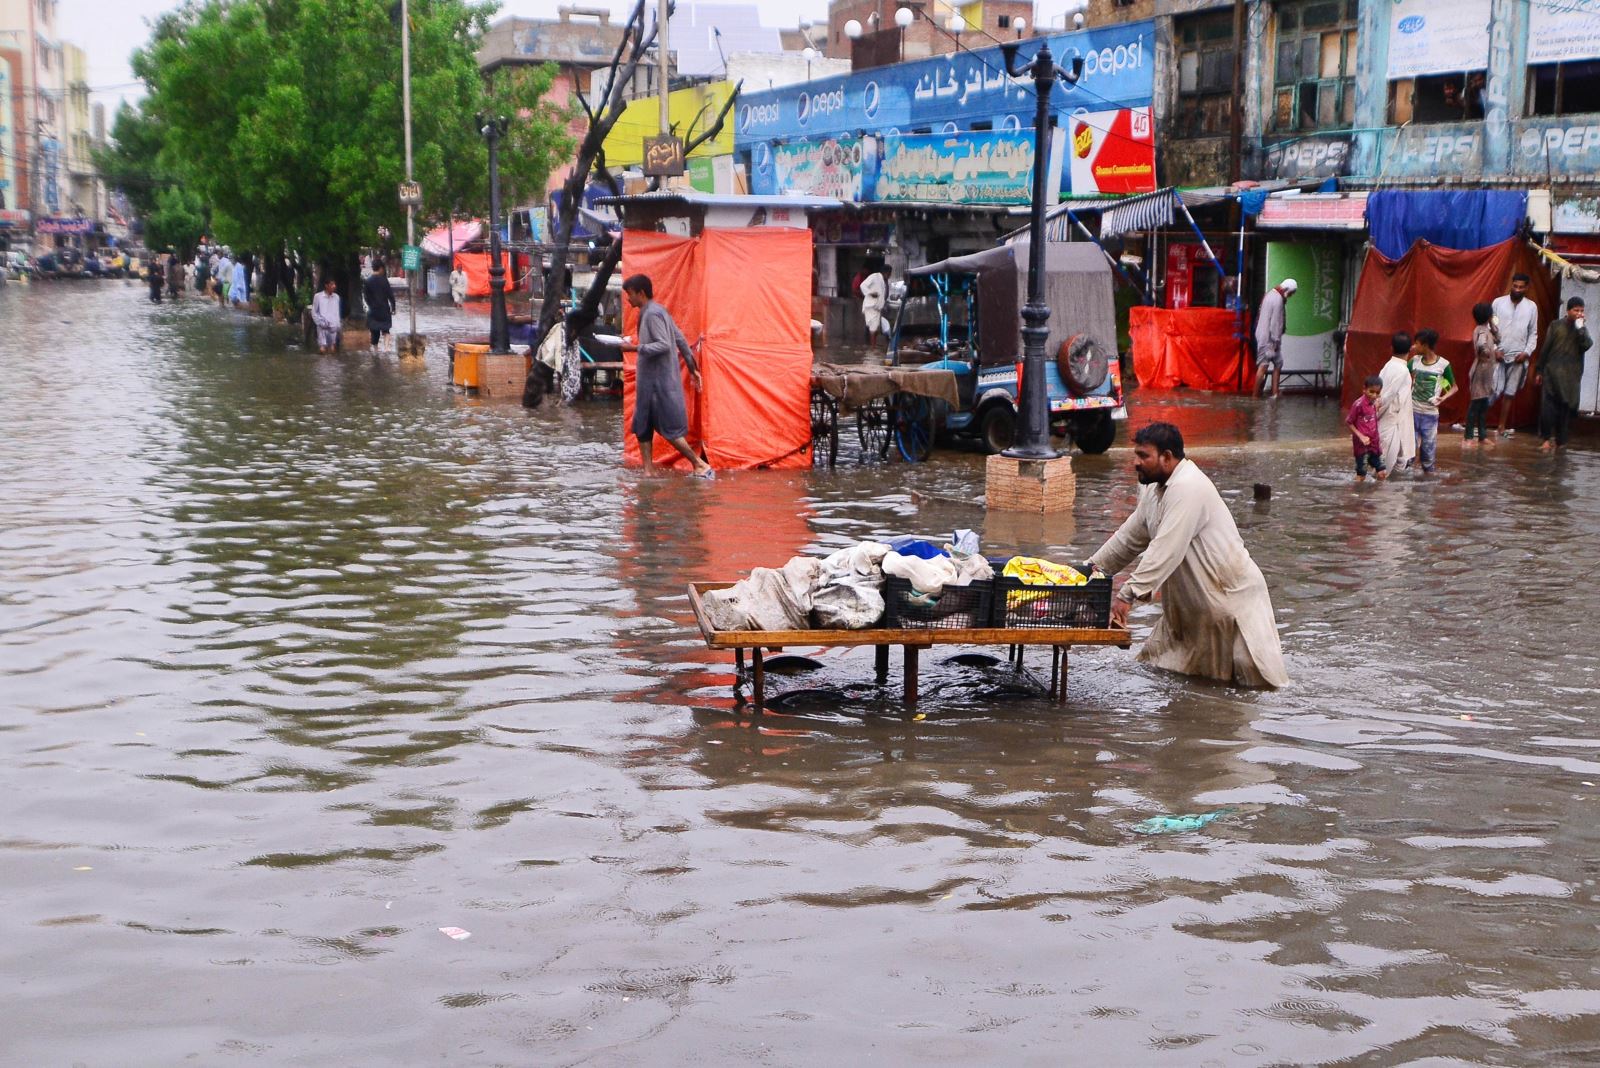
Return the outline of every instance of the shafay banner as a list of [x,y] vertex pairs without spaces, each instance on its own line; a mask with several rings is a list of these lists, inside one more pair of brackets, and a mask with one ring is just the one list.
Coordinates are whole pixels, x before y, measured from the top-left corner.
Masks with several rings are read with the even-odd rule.
[[[993,132],[887,137],[884,143],[884,155],[877,184],[877,200],[887,202],[970,204],[1027,204],[1031,202],[1034,138],[1032,130],[1009,133]],[[1046,174],[1046,190],[1060,188],[1062,129],[1053,130],[1051,154]]]
[[1595,6],[1593,0],[1531,0],[1529,16],[1527,63],[1532,64],[1600,58],[1600,9]]
[[13,76],[10,56],[0,55],[0,206],[8,210],[17,210],[19,198],[16,183],[17,138],[12,126]]
[[1150,107],[1142,107],[1112,111],[1076,112],[1069,119],[1071,192],[1075,196],[1099,194],[1131,194],[1153,192],[1156,188],[1155,147]]
[[1335,359],[1333,332],[1339,327],[1342,315],[1342,247],[1336,242],[1281,242],[1269,241],[1266,253],[1267,281],[1274,285],[1286,278],[1296,278],[1298,290],[1285,306],[1285,332],[1282,349],[1285,371],[1333,371]]
[[1400,0],[1392,5],[1388,57],[1388,78],[1394,79],[1487,69],[1490,39],[1490,0],[1452,0],[1446,4],[1434,0]]
[[826,197],[855,202],[870,198],[864,195],[864,176],[876,170],[875,143],[872,139],[846,137],[777,145],[772,149],[775,187],[771,192]]

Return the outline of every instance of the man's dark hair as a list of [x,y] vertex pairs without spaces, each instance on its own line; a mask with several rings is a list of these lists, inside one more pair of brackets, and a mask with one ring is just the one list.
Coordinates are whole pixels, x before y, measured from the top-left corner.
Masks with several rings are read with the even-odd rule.
[[1585,302],[1581,297],[1573,296],[1567,302],[1566,306],[1568,310],[1585,308]]
[[653,299],[653,285],[650,277],[642,273],[630,276],[623,283],[623,291],[628,292],[642,293],[647,299]]
[[1383,383],[1380,375],[1374,374],[1366,376],[1364,380],[1364,388],[1381,388]]
[[384,262],[381,258],[374,258],[371,263],[372,271],[386,271],[386,266]]
[[1408,354],[1412,346],[1412,339],[1410,334],[1402,331],[1394,334],[1391,340],[1392,351],[1394,355],[1401,356]]
[[1435,347],[1439,339],[1438,332],[1430,328],[1425,328],[1418,331],[1416,335],[1415,340],[1420,344],[1431,350]]
[[1158,454],[1169,451],[1176,459],[1184,458],[1184,446],[1181,432],[1172,424],[1165,422],[1156,422],[1148,424],[1137,431],[1133,439],[1135,445],[1148,445],[1154,448]]
[[1519,281],[1531,284],[1531,279],[1529,275],[1525,273],[1519,272],[1512,275],[1511,280],[1513,283]]
[[1490,303],[1481,302],[1474,305],[1472,309],[1472,315],[1476,324],[1483,325],[1488,324],[1491,320],[1493,316],[1493,309]]

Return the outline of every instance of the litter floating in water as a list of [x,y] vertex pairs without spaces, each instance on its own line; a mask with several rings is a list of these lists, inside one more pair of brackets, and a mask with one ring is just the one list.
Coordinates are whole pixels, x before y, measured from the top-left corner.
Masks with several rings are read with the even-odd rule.
[[465,940],[471,937],[471,933],[464,929],[452,926],[448,926],[437,929],[442,933],[455,940]]
[[1182,833],[1201,829],[1211,822],[1231,813],[1233,809],[1224,809],[1201,814],[1187,814],[1176,816],[1159,816],[1150,818],[1133,825],[1132,829],[1135,833],[1144,834]]

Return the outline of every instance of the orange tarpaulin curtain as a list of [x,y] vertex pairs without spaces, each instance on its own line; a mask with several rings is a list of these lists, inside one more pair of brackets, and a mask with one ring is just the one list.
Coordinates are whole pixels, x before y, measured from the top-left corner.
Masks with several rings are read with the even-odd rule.
[[[1467,384],[1473,357],[1471,338],[1475,324],[1470,309],[1478,302],[1489,302],[1508,291],[1511,274],[1522,272],[1531,276],[1529,295],[1539,307],[1540,344],[1557,312],[1558,298],[1554,282],[1540,266],[1537,255],[1517,238],[1472,251],[1451,250],[1419,239],[1401,259],[1391,260],[1374,250],[1369,250],[1360,278],[1348,328],[1341,400],[1345,407],[1353,403],[1368,375],[1377,374],[1390,357],[1392,334],[1432,328],[1441,335],[1437,351],[1451,363],[1460,392],[1440,407],[1441,423],[1447,426],[1462,419],[1470,399]],[[1536,418],[1540,391],[1531,387],[1531,381],[1522,388],[1512,409],[1512,425],[1525,426]]]
[[[740,230],[706,229],[698,240],[630,229],[623,234],[623,277],[642,272],[651,278],[656,300],[664,304],[690,343],[705,338],[699,357],[706,392],[697,397],[683,369],[692,447],[718,469],[801,468],[810,466],[810,301],[812,250],[810,230],[769,227]],[[630,466],[640,463],[637,441],[632,437],[636,353],[625,353],[623,400],[624,462]],[[654,455],[657,463],[688,466],[672,447],[657,436]],[[624,333],[637,335],[637,312],[624,307]]]
[[488,253],[457,252],[454,261],[457,268],[465,273],[467,277],[466,297],[486,297],[490,294],[489,277],[489,264],[490,258]]
[[746,229],[706,229],[701,237],[706,321],[705,367],[705,435],[708,461],[717,469],[802,468],[810,467],[810,305],[812,246],[810,230],[769,227]]
[[[700,244],[693,239],[646,231],[626,231],[623,237],[622,278],[641,273],[651,278],[654,300],[665,307],[692,346],[703,333],[703,294]],[[627,350],[623,355],[623,414],[624,464],[635,467],[643,461],[632,428],[636,391],[637,352]],[[689,428],[688,443],[697,453],[702,449],[701,396],[694,391],[687,369],[679,360]],[[657,464],[687,468],[690,464],[665,440],[655,435],[653,456]],[[637,339],[638,312],[623,301],[623,332]]]
[[1237,317],[1231,310],[1205,307],[1172,310],[1137,305],[1130,309],[1130,329],[1135,371],[1141,385],[1159,389],[1184,387],[1219,392],[1239,392],[1241,355],[1236,335]]

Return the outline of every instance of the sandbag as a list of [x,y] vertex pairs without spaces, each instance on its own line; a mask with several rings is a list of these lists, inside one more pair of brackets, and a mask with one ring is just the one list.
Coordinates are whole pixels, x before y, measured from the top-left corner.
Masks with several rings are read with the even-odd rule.
[[822,562],[806,557],[793,557],[782,569],[754,568],[749,577],[726,589],[707,592],[702,599],[709,622],[717,631],[775,631],[808,629],[812,603],[811,591]]
[[882,592],[883,580],[882,562],[889,550],[886,545],[873,542],[861,542],[832,554],[822,561],[811,592],[813,617],[818,627],[833,629],[864,629],[872,627],[881,619],[886,607]]

